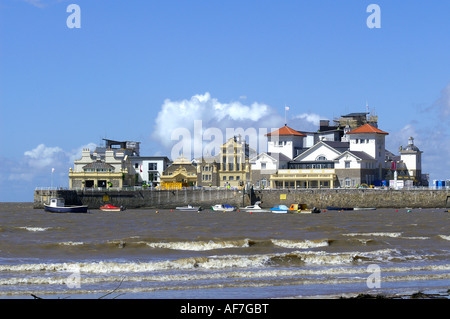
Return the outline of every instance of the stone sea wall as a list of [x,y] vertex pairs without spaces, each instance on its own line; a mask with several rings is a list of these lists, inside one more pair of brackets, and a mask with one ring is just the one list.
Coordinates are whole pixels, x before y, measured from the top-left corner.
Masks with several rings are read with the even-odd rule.
[[64,197],[67,205],[87,205],[93,210],[105,204],[109,204],[131,208],[173,208],[190,204],[195,206],[199,205],[206,208],[216,204],[228,204],[240,207],[248,205],[258,200],[262,202],[261,207],[270,208],[277,204],[284,204],[288,206],[293,203],[303,203],[310,207],[325,208],[329,206],[346,207],[407,208],[441,208],[450,207],[450,191],[446,190],[419,189],[403,190],[377,189],[332,189],[266,190],[257,190],[244,192],[237,190],[232,190],[204,188],[200,189],[166,190],[135,190],[131,191],[121,190],[106,190],[102,191],[94,190],[34,190],[34,208],[43,208],[43,204],[49,202],[50,197]]

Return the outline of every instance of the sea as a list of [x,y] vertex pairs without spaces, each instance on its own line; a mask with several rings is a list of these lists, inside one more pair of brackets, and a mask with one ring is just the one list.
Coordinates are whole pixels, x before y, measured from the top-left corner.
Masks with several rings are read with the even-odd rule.
[[179,211],[175,209],[130,209],[120,212],[108,212],[92,209],[87,213],[48,213],[41,209],[33,209],[32,203],[0,203],[0,299],[7,299],[228,299],[284,299],[288,298],[323,299],[362,294],[404,295],[415,292],[431,292],[445,295],[450,286],[450,213],[443,209],[410,209],[406,208],[351,211],[323,210],[318,214],[279,214],[263,212],[224,212],[207,209],[199,212]]

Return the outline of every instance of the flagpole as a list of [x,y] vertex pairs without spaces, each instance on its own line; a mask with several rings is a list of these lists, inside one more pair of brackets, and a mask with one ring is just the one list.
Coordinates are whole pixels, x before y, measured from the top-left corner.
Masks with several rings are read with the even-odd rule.
[[285,108],[285,125],[287,125],[287,110],[289,110],[289,106],[288,108],[285,104],[284,110]]
[[51,175],[51,189],[53,189],[53,178],[54,168],[52,168]]

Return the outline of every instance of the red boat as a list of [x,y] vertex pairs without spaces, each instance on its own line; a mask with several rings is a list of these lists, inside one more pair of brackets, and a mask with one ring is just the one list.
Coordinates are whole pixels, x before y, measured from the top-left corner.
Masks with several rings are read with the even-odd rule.
[[124,206],[117,207],[112,205],[106,204],[108,205],[105,205],[101,207],[100,206],[100,210],[105,211],[114,212],[126,210],[122,207]]

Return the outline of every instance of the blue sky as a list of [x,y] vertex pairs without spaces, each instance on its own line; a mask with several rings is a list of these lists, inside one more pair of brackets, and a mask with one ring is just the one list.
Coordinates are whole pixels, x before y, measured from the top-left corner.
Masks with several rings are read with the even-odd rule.
[[[38,186],[68,186],[68,170],[84,148],[100,144],[102,138],[141,141],[141,155],[169,155],[174,142],[170,138],[172,128],[182,126],[191,130],[195,119],[203,120],[203,127],[278,127],[284,124],[284,105],[291,106],[287,116],[288,125],[299,130],[316,130],[318,119],[331,119],[352,112],[366,112],[366,106],[379,117],[379,128],[388,132],[387,148],[394,153],[413,135],[416,144],[423,152],[423,170],[433,179],[450,179],[450,40],[450,2],[441,0],[421,1],[373,1],[227,0],[110,1],[56,0],[0,0],[0,201],[32,201],[34,188]],[[372,3],[378,4],[381,10],[381,28],[368,28],[366,7]],[[81,12],[81,28],[68,28],[66,22],[70,12],[65,11],[71,3],[79,5]]]

